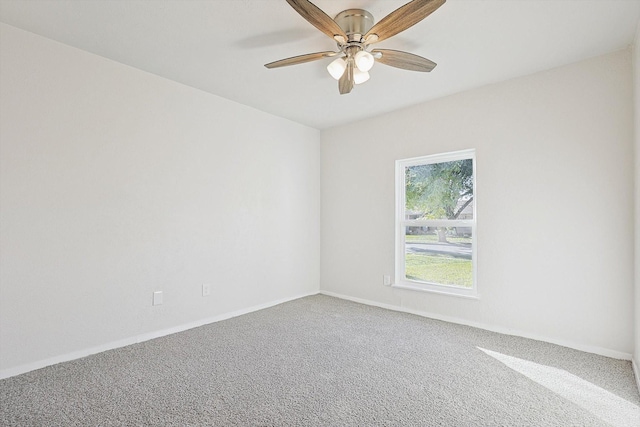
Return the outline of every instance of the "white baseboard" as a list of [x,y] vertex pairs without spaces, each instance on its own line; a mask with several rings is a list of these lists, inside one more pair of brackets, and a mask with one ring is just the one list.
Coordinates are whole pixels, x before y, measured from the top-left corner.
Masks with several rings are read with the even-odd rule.
[[640,368],[634,358],[632,358],[632,365],[633,371],[635,378],[637,387],[639,392],[640,392]]
[[[542,341],[574,349],[617,359],[628,360],[632,359],[632,354],[595,346],[585,345],[560,339],[547,337],[493,325],[490,325],[449,316],[445,316],[438,314],[406,308],[398,306],[350,296],[328,291],[321,290],[320,294],[339,298],[363,304],[416,315],[463,325],[470,326],[494,332]],[[639,377],[636,373],[636,381]]]
[[81,358],[94,354],[142,342],[183,331],[208,324],[228,319],[274,306],[290,301],[317,294],[317,292],[313,292],[276,300],[246,308],[230,312],[165,329],[142,334],[92,347],[29,363],[6,369],[0,370],[0,379],[6,378],[18,375],[48,366]]
[[327,291],[308,293],[281,299],[226,313],[166,329],[142,334],[77,351],[6,369],[0,371],[0,379],[11,377],[52,365],[85,357],[94,354],[142,342],[235,317],[267,308],[290,301],[320,293],[326,295],[363,304],[459,324],[475,327],[489,331],[538,340],[608,357],[626,360],[631,360],[637,385],[640,392],[640,368],[630,354],[600,347],[588,346],[562,340],[539,336],[509,329],[427,312],[415,310]]

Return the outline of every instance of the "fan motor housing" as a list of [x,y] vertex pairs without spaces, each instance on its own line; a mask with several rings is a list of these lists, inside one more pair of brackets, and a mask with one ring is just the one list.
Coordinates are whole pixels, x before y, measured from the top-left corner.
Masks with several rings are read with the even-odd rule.
[[365,10],[361,9],[348,9],[339,13],[334,19],[337,24],[344,30],[348,37],[349,41],[360,41],[361,36],[365,35],[374,24],[374,19],[372,14]]

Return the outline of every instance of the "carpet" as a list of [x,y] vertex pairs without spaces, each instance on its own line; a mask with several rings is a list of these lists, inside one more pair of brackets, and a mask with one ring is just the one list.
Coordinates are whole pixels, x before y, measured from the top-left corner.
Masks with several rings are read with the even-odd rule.
[[640,401],[630,363],[532,340],[363,305],[318,294],[187,331],[37,370],[0,381],[0,426],[444,426],[640,426]]

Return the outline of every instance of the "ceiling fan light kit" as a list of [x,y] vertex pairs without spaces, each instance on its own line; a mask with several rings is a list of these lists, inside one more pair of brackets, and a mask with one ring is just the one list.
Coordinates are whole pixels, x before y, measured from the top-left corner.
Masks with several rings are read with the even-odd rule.
[[354,77],[353,75],[354,84],[357,85],[365,82],[369,80],[370,76],[370,75],[367,71],[363,71],[355,67],[354,72]]
[[374,59],[373,55],[365,50],[361,50],[354,55],[354,58],[357,68],[364,72],[367,72],[373,67],[374,63]]
[[327,67],[329,73],[334,79],[339,80],[342,75],[345,71],[347,67],[346,61],[341,57],[331,62]]
[[337,43],[338,51],[326,51],[297,56],[273,62],[264,66],[268,68],[276,68],[318,60],[327,57],[339,56],[327,66],[328,73],[337,80],[340,94],[350,93],[354,86],[366,82],[370,77],[369,73],[376,61],[389,66],[407,70],[429,72],[435,68],[436,63],[420,56],[405,52],[387,49],[371,49],[371,45],[391,37],[416,24],[439,8],[447,0],[414,0],[398,8],[376,24],[371,13],[362,9],[348,9],[341,12],[333,19],[308,0],[286,0],[301,16]]

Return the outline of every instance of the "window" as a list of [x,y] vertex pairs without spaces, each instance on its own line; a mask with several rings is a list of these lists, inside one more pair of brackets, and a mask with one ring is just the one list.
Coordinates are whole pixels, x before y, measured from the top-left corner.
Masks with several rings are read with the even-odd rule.
[[476,231],[475,150],[467,150],[457,152],[396,161],[396,274],[395,287],[423,290],[472,297],[477,296],[476,277]]

